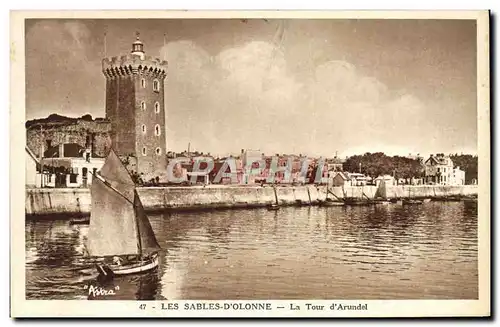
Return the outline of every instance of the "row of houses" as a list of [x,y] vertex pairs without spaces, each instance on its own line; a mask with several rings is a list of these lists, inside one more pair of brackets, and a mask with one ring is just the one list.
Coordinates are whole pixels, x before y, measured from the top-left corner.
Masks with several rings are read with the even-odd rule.
[[[460,167],[454,167],[453,162],[449,156],[439,155],[432,155],[424,162],[425,172],[425,178],[412,178],[406,179],[402,178],[396,179],[392,176],[389,175],[379,176],[373,179],[369,176],[360,173],[338,172],[334,172],[330,174],[331,185],[336,186],[348,186],[377,185],[383,182],[387,185],[401,185],[403,184],[418,185],[426,184],[431,185],[465,185],[465,171],[461,170]],[[473,182],[477,183],[477,179]]]
[[[319,183],[324,183],[328,181],[329,171],[341,170],[341,162],[293,155],[269,156],[250,150],[242,151],[239,156],[214,159],[214,167],[209,174],[200,174],[200,176],[193,172],[194,160],[182,163],[174,168],[174,177],[186,180],[190,183],[207,184],[217,183],[224,184],[259,184],[269,182],[269,177],[274,173],[273,183],[281,184],[286,183],[300,184],[316,182],[316,171],[321,162],[323,165]],[[84,147],[76,143],[66,143],[50,147],[44,152],[42,158],[38,157],[26,145],[26,184],[30,187],[67,187],[72,188],[89,186],[95,173],[100,170],[104,163],[104,158],[96,156],[90,147]],[[233,178],[225,177],[215,180],[227,159],[231,159],[234,163],[236,171]],[[309,160],[309,167],[306,175],[304,176],[302,164],[305,159]],[[264,162],[264,166],[257,175],[253,169],[259,168],[257,161]],[[284,169],[291,164],[291,170]],[[277,158],[277,162],[271,162]],[[205,169],[202,165],[199,169]]]
[[[447,156],[438,155],[429,157],[425,162],[425,178],[396,179],[392,176],[386,175],[373,178],[360,173],[342,172],[342,162],[339,158],[328,159],[314,158],[292,155],[283,155],[278,157],[277,167],[279,171],[274,173],[273,183],[284,184],[328,183],[333,186],[347,186],[378,185],[384,181],[386,185],[413,184],[463,185],[465,181],[465,172],[458,167],[454,167],[452,160]],[[76,143],[67,143],[54,146],[47,149],[40,160],[26,145],[26,184],[30,187],[87,187],[91,184],[93,176],[104,165],[104,158],[96,156],[90,147],[83,147]],[[258,151],[250,150],[242,150],[241,154],[233,158],[236,168],[235,178],[223,177],[218,181],[216,178],[228,158],[222,158],[214,160],[214,169],[208,174],[202,174],[198,177],[193,171],[193,161],[179,165],[175,170],[175,177],[181,177],[189,183],[208,184],[218,183],[223,184],[260,184],[269,182],[269,178],[273,171],[272,166],[272,161],[275,156],[266,156]],[[250,170],[260,167],[257,161],[265,162],[265,166],[257,175]],[[305,175],[302,165],[304,159],[308,159],[310,164]],[[321,168],[322,173],[318,182],[316,171]],[[291,163],[291,170],[281,169]]]
[[414,185],[419,185],[424,184],[424,179],[417,178],[413,178],[407,179],[401,178],[397,179],[391,175],[387,175],[379,176],[375,178],[370,177],[360,173],[338,172],[330,173],[330,185],[335,186],[354,186],[375,185],[377,186],[384,182],[386,186],[399,185],[403,185],[407,184]]

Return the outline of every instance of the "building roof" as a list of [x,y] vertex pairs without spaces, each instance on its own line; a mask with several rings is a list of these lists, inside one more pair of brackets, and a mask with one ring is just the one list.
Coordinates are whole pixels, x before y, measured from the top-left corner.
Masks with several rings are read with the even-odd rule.
[[390,175],[382,175],[384,176],[379,176],[376,178],[374,179],[377,180],[394,180],[394,177]]
[[360,173],[346,173],[350,176],[348,177],[366,177],[364,174]]
[[448,156],[435,156],[431,155],[425,162],[426,164],[429,163],[434,163],[440,165],[453,165],[453,162],[452,162],[450,157]]
[[333,176],[336,177],[338,175],[345,180],[350,180],[349,176],[345,174],[342,172],[335,172],[337,173]]

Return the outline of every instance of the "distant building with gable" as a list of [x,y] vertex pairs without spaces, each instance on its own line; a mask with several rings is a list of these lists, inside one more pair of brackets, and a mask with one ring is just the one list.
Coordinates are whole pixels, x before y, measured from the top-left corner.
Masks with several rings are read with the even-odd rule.
[[454,167],[453,162],[450,157],[443,154],[432,155],[424,162],[425,170],[425,181],[427,184],[450,185],[461,185],[465,184],[465,172],[458,167]]

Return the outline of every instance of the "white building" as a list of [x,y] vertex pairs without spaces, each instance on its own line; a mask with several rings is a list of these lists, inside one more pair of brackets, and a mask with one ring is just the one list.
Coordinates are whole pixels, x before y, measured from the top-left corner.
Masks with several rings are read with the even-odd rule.
[[352,186],[360,186],[367,185],[369,178],[363,174],[359,173],[347,173],[347,177],[348,177],[350,181]]
[[459,167],[454,168],[453,162],[449,156],[439,155],[431,155],[425,162],[425,181],[427,184],[450,185],[463,185],[465,182],[465,172],[459,169]]
[[88,187],[92,182],[93,175],[103,167],[105,159],[92,157],[92,154],[86,149],[75,143],[68,143],[55,146],[47,150],[41,162],[44,168],[44,171],[49,172],[49,177],[44,186],[51,187]]
[[40,175],[38,171],[39,162],[37,158],[33,152],[25,145],[25,183],[27,187],[40,187]]
[[392,186],[396,184],[395,178],[392,176],[388,175],[384,175],[382,176],[378,176],[378,177],[374,179],[375,185],[378,186],[382,183],[385,183],[386,186]]
[[450,185],[464,185],[465,183],[465,171],[461,170],[460,167],[457,167],[452,170],[452,174],[450,177]]

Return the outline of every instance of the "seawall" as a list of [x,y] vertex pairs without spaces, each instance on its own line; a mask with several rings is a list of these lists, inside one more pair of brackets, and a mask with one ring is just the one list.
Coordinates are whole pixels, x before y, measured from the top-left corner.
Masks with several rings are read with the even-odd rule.
[[[146,211],[175,210],[189,210],[217,208],[249,208],[266,206],[275,202],[276,196],[280,205],[302,205],[315,204],[326,198],[326,186],[317,187],[313,185],[276,187],[276,195],[273,188],[269,186],[211,186],[202,187],[198,186],[182,187],[159,187],[137,188]],[[89,189],[56,189],[42,189],[32,188],[26,190],[25,209],[26,215],[54,215],[58,214],[71,215],[84,215],[90,213],[91,200]],[[449,186],[426,186],[397,186],[379,187],[373,186],[353,187],[331,187],[329,198],[343,198],[344,194],[348,197],[355,197],[374,198],[378,196],[385,197],[415,198],[422,197],[444,197],[454,195],[470,195],[477,194],[477,185]]]

